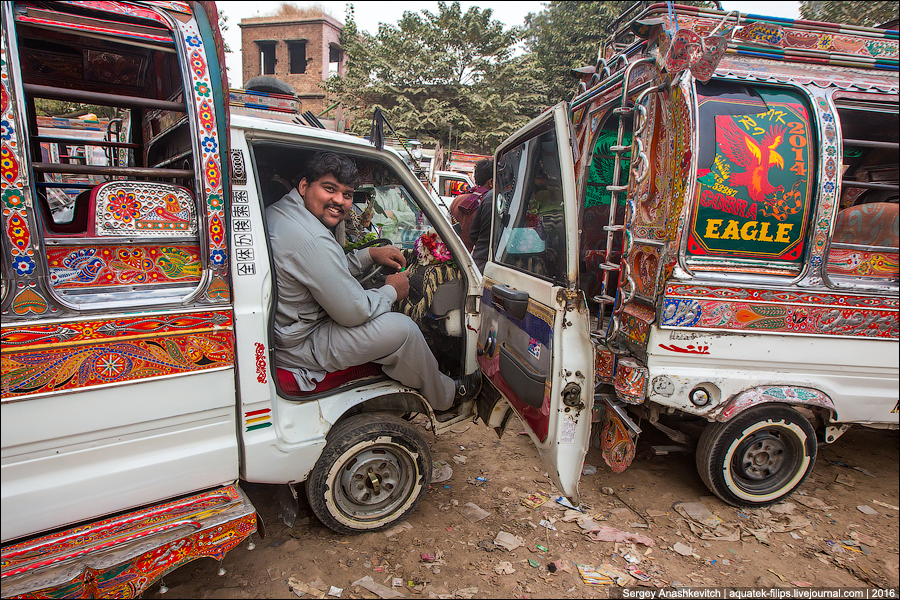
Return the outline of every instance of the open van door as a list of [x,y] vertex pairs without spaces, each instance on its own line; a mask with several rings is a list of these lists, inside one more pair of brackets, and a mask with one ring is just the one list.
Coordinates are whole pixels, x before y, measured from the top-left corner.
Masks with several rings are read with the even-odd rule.
[[579,502],[578,483],[590,436],[593,397],[593,350],[589,333],[589,315],[583,295],[577,288],[577,222],[573,159],[566,104],[561,103],[531,122],[498,148],[495,158],[493,225],[490,257],[485,267],[482,295],[482,322],[478,342],[479,363],[487,379],[493,384],[524,423],[559,490],[575,503]]

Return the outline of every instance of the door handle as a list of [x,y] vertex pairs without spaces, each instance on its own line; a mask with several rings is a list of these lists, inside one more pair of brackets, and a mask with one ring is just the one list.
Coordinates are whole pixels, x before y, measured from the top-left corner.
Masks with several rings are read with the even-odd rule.
[[529,297],[528,293],[523,291],[514,290],[500,284],[495,284],[492,289],[493,303],[498,309],[506,312],[515,319],[523,320],[527,312]]

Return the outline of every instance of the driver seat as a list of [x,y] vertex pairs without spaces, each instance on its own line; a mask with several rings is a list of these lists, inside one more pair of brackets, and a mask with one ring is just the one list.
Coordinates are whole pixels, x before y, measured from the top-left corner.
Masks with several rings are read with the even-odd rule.
[[314,389],[309,391],[301,391],[294,376],[290,371],[280,368],[276,369],[278,386],[282,393],[291,397],[304,397],[319,394],[353,381],[375,376],[384,376],[381,364],[370,362],[343,370],[327,373],[324,379],[318,383]]

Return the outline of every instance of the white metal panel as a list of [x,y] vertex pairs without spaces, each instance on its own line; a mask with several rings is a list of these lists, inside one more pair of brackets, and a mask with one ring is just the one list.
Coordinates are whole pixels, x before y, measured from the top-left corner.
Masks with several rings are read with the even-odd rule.
[[[666,406],[672,406],[697,414],[712,413],[733,395],[753,387],[767,385],[788,385],[818,389],[828,395],[836,407],[840,423],[898,423],[898,413],[891,413],[898,401],[898,383],[900,367],[900,344],[895,340],[882,340],[793,335],[780,336],[769,334],[689,332],[673,330],[662,330],[652,327],[648,347],[648,365],[650,372],[650,400]],[[686,396],[698,383],[713,382],[721,391],[721,399],[701,409],[694,407]],[[654,380],[661,376],[669,377],[675,385],[674,393],[667,397],[654,391]],[[661,346],[677,347],[679,351],[667,350]]]
[[125,386],[3,404],[2,409],[2,537],[3,541],[236,480],[238,473],[233,374],[230,369]]

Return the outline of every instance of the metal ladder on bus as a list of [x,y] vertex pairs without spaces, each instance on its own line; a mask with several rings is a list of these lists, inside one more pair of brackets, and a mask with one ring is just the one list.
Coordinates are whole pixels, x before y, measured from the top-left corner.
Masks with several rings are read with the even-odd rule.
[[[603,227],[607,234],[606,253],[605,261],[599,265],[603,272],[601,293],[592,299],[600,305],[596,329],[591,336],[602,341],[610,351],[616,354],[623,354],[626,350],[616,342],[622,312],[634,297],[636,287],[629,263],[627,259],[632,245],[632,236],[625,226],[635,218],[635,199],[626,197],[625,210],[620,220],[617,214],[616,206],[620,194],[627,194],[629,184],[622,185],[623,160],[628,160],[629,183],[635,186],[644,181],[649,174],[649,159],[641,138],[647,123],[647,112],[642,102],[649,94],[660,90],[660,86],[650,87],[640,92],[635,99],[633,106],[629,106],[629,88],[632,72],[636,66],[654,63],[653,58],[643,58],[627,64],[623,77],[621,105],[612,111],[618,118],[617,143],[609,149],[615,155],[612,182],[606,188],[610,193],[610,211],[608,224]],[[618,264],[611,260],[614,239],[620,233],[622,237],[621,254]],[[633,117],[631,145],[623,145],[625,133],[625,118]],[[610,283],[616,273],[619,277],[615,295],[611,294]],[[609,307],[610,311],[608,328],[604,329],[605,316]],[[623,58],[628,59],[619,54],[611,63]],[[631,153],[630,159],[623,158],[627,151]]]

